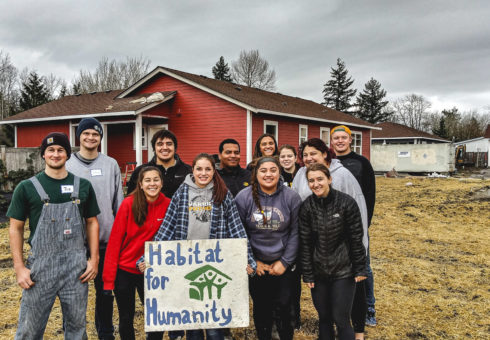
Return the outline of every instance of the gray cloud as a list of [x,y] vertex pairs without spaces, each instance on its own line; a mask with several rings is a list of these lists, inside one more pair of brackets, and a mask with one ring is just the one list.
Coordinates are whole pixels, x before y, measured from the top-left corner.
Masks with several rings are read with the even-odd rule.
[[52,73],[62,76],[69,81],[81,69],[92,69],[101,57],[120,58],[127,56],[146,56],[152,60],[153,66],[162,65],[200,74],[211,75],[211,68],[222,54],[228,63],[237,58],[240,50],[258,49],[276,70],[278,91],[322,102],[322,86],[328,80],[330,69],[339,57],[344,59],[359,91],[371,77],[379,80],[391,98],[414,92],[435,99],[435,107],[455,104],[465,109],[482,107],[490,104],[490,70],[489,66],[490,4],[486,1],[362,1],[249,1],[245,2],[201,1],[87,1],[74,3],[63,1],[5,1],[0,2],[0,49],[10,53],[15,66],[34,68],[43,74]]

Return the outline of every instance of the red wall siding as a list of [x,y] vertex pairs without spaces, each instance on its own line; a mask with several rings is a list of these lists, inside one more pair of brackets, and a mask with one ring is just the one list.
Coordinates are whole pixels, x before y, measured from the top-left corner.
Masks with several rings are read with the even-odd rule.
[[[264,121],[266,120],[278,122],[278,145],[279,147],[284,144],[289,144],[293,146],[298,150],[299,144],[299,125],[308,125],[308,139],[313,138],[320,138],[320,127],[332,128],[338,124],[334,124],[315,122],[308,122],[298,119],[283,118],[276,116],[262,116],[253,115],[253,125],[252,132],[253,148],[255,147],[255,143],[259,137],[264,133]],[[362,131],[362,155],[369,159],[370,157],[370,130],[367,130],[353,127],[352,129],[356,131]]]
[[107,149],[108,155],[116,159],[123,172],[125,167],[126,162],[134,162],[136,155],[135,151],[133,148],[133,123],[129,124],[109,124],[107,127],[107,132],[108,136],[107,143]]
[[370,159],[370,152],[371,142],[370,138],[371,136],[370,131],[372,130],[363,130],[362,133],[362,155],[368,159],[369,161]]
[[66,120],[66,122],[60,122],[38,123],[29,123],[33,125],[17,125],[17,147],[36,147],[40,146],[43,138],[48,134],[52,132],[62,132],[69,136],[69,124]]
[[[241,165],[246,166],[246,110],[194,87],[168,76],[163,75],[141,89],[138,93],[145,93],[161,91],[178,91],[173,100],[164,110],[163,115],[169,117],[169,130],[175,133],[178,139],[178,153],[184,162],[190,163],[198,153],[205,152],[212,154],[218,153],[219,142],[227,138],[234,138],[240,143],[242,151]],[[159,112],[159,109],[154,109]]]

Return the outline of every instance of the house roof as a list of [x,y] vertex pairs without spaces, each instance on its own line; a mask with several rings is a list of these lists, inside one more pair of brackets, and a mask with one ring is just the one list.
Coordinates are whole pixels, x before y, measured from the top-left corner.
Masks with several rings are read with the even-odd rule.
[[313,101],[300,98],[267,91],[215,79],[200,75],[193,74],[159,66],[144,77],[117,96],[123,98],[134,93],[154,78],[165,74],[197,87],[205,91],[241,106],[253,112],[262,113],[294,118],[299,118],[362,127],[372,129],[378,129],[375,125],[350,115],[326,107]]
[[143,112],[172,98],[176,92],[160,92],[135,96],[130,96],[123,98],[116,98],[123,90],[116,90],[112,91],[98,92],[88,94],[66,96],[62,98],[36,107],[7,118],[3,121],[0,124],[19,123],[32,121],[53,120],[57,120],[61,118],[82,118],[87,115],[94,117],[109,117],[127,115],[134,115],[138,113]]
[[390,122],[385,122],[375,125],[382,128],[382,130],[373,130],[372,135],[372,139],[424,139],[435,140],[443,142],[449,142],[449,141],[438,136],[399,124]]

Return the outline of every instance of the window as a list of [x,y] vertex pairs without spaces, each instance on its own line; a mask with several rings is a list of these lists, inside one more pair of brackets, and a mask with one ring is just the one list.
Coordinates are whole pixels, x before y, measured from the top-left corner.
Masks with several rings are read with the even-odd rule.
[[279,144],[278,137],[278,122],[276,121],[271,121],[265,120],[264,123],[264,133],[268,133],[274,136],[275,139],[278,144]]
[[[147,149],[148,143],[148,126],[145,124],[142,125],[142,130],[141,134],[142,138],[142,149]],[[133,149],[135,149],[135,132],[133,127]]]
[[299,145],[304,142],[308,140],[308,126],[306,125],[301,125],[300,123],[299,128]]
[[329,146],[330,148],[330,128],[324,127],[320,127],[320,139],[324,141],[328,148]]
[[356,152],[357,154],[362,155],[362,133],[360,132],[356,132],[352,131],[352,142],[351,147],[352,151]]

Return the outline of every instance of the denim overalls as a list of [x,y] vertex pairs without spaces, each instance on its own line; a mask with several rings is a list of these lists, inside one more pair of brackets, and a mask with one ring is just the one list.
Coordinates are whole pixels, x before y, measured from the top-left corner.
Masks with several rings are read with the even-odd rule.
[[85,228],[78,207],[80,203],[79,194],[80,178],[75,176],[71,201],[58,204],[49,203],[49,198],[36,177],[30,179],[44,204],[34,236],[31,243],[31,252],[26,265],[31,271],[31,278],[36,284],[29,289],[23,290],[17,331],[15,339],[42,339],[55,298],[59,296],[64,322],[65,339],[73,340],[87,339],[86,330],[86,313],[88,293],[88,284],[81,282],[79,278],[86,268],[87,260],[85,244]]

